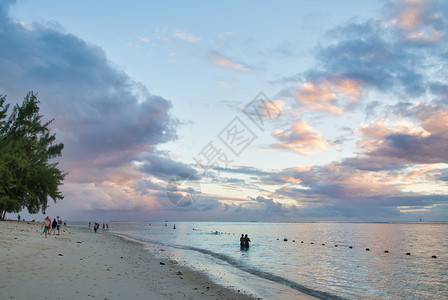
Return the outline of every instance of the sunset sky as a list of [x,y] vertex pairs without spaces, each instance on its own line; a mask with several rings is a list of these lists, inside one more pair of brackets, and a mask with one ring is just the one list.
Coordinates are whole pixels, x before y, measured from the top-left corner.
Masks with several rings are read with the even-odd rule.
[[[448,1],[357,1],[353,0],[281,1],[112,1],[0,0],[0,95],[6,95],[9,103],[21,102],[28,91],[37,92],[45,120],[54,119],[51,130],[65,146],[59,166],[69,173],[61,189],[66,199],[50,205],[46,214],[71,220],[155,220],[380,221],[448,221]],[[42,218],[24,213],[24,218]]]

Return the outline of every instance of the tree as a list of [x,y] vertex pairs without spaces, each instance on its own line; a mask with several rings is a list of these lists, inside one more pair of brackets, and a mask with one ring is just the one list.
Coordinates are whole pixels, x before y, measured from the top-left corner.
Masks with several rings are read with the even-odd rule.
[[61,156],[64,145],[60,143],[55,143],[56,138],[54,134],[50,134],[49,126],[53,121],[42,123],[43,116],[39,115],[39,102],[34,92],[29,92],[20,107],[17,103],[8,119],[7,112],[10,104],[5,104],[6,96],[0,96],[0,217],[4,216],[6,212],[18,212],[25,208],[32,214],[37,213],[40,209],[44,214],[48,204],[48,198],[53,198],[54,202],[64,198],[59,188],[67,174],[60,170],[54,159]]

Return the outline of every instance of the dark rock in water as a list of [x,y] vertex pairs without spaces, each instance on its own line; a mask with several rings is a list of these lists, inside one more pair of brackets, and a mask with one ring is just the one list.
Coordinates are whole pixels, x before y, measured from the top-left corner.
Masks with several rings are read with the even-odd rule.
[[354,247],[350,246],[348,247],[351,249]]
[[63,256],[63,254],[58,254],[58,256]]
[[389,253],[389,251],[387,250],[385,250],[384,253]]
[[370,251],[370,249],[368,248],[366,248],[366,251]]
[[406,252],[406,255],[410,255],[412,254],[408,252],[407,254]]
[[160,265],[165,265],[165,263],[161,262],[160,261]]
[[311,244],[314,244],[314,242],[311,242]]
[[322,245],[325,246],[324,242]]
[[435,255],[433,255],[432,258],[437,258],[437,256]]
[[286,238],[284,238],[284,241],[288,241],[288,239]]
[[338,245],[335,245],[335,247],[338,247]]
[[301,243],[304,243],[304,241],[301,241]]

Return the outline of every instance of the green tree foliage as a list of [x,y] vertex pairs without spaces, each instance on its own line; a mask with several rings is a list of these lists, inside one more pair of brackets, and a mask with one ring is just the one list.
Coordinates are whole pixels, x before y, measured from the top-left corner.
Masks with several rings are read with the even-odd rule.
[[8,119],[7,114],[10,104],[5,104],[6,96],[0,96],[0,218],[7,212],[18,212],[25,208],[32,214],[37,213],[40,209],[44,214],[48,204],[48,199],[52,198],[54,202],[64,197],[58,188],[62,183],[66,174],[58,168],[58,163],[53,160],[60,156],[64,146],[62,143],[55,143],[55,135],[50,133],[49,126],[53,120],[44,123],[39,112],[39,102],[34,92],[29,92],[20,107],[17,103]]

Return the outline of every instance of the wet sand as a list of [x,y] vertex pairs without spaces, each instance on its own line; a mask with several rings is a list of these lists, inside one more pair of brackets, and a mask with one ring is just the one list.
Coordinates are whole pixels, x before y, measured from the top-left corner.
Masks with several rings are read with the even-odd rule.
[[61,227],[61,235],[50,235],[46,238],[40,234],[42,231],[40,223],[9,221],[0,221],[0,228],[0,275],[0,299],[173,299],[257,299],[256,295],[249,295],[223,287],[215,283],[204,274],[180,265],[175,261],[158,258],[144,249],[142,245],[116,236],[102,233],[92,233],[88,228]]

